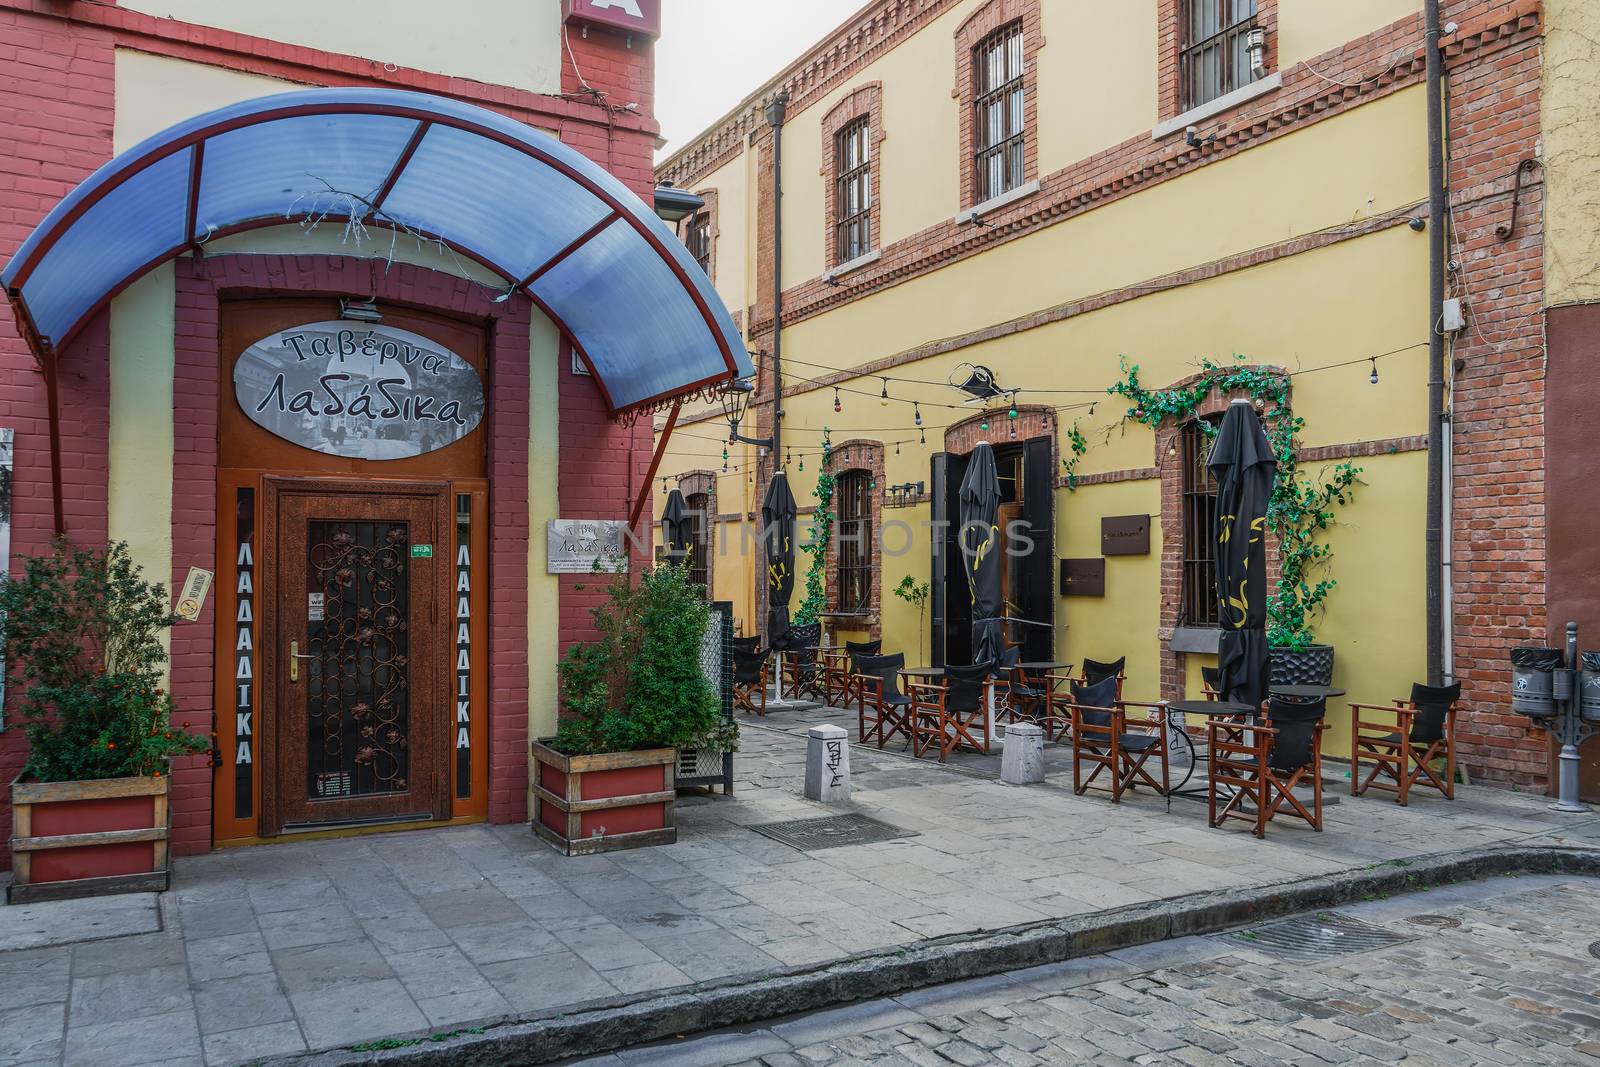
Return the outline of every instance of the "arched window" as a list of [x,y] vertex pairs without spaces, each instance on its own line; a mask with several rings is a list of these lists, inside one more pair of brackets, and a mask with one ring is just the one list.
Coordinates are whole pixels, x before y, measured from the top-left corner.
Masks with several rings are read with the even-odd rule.
[[856,469],[844,472],[837,479],[835,497],[837,520],[836,540],[838,547],[836,610],[845,613],[866,613],[870,608],[873,552],[872,540],[871,473],[865,470]]
[[710,497],[707,493],[693,493],[684,499],[691,518],[692,530],[688,563],[690,580],[704,587],[709,587],[710,533],[715,517],[708,514]]

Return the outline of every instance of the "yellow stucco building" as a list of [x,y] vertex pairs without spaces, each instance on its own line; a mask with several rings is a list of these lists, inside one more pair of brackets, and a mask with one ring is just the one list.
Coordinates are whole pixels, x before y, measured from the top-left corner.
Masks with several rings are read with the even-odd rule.
[[[732,601],[746,633],[761,629],[759,507],[774,460],[786,469],[807,526],[827,432],[837,486],[825,592],[838,634],[870,633],[911,660],[965,662],[958,587],[946,592],[929,525],[950,512],[942,497],[976,440],[994,443],[1018,516],[1049,536],[1043,559],[1010,567],[1007,615],[1031,659],[1126,659],[1129,699],[1197,695],[1216,642],[1205,529],[1209,521],[1200,421],[1220,413],[1225,390],[1160,419],[1114,389],[1133,365],[1145,390],[1186,389],[1205,379],[1204,363],[1280,375],[1297,419],[1299,474],[1314,486],[1354,463],[1360,482],[1317,540],[1332,552],[1319,577],[1338,582],[1312,620],[1315,638],[1336,648],[1334,680],[1353,700],[1389,702],[1429,675],[1430,241],[1444,242],[1446,311],[1439,324],[1441,508],[1437,668],[1466,686],[1460,755],[1473,777],[1532,784],[1547,780],[1548,745],[1507,708],[1503,661],[1510,645],[1544,643],[1543,397],[1546,230],[1541,130],[1544,38],[1583,16],[1564,4],[1455,2],[1442,7],[1444,186],[1451,225],[1431,218],[1425,19],[1419,0],[1158,0],[1095,6],[1052,0],[875,0],[658,166],[656,176],[707,200],[679,231],[744,329],[761,378],[739,429],[748,438],[772,432],[773,282],[781,289],[781,454],[733,441],[720,405],[685,406],[665,447],[656,508],[675,484],[707,517],[704,552],[712,597]],[[788,95],[781,127],[781,257],[773,256],[773,97]],[[1002,392],[984,406],[954,387],[986,367]],[[904,578],[933,585],[931,619],[893,593]],[[1349,718],[1336,703],[1329,714],[1329,753],[1347,752]],[[1568,169],[1572,232],[1580,229],[1582,173]],[[805,596],[803,554],[794,605]]]

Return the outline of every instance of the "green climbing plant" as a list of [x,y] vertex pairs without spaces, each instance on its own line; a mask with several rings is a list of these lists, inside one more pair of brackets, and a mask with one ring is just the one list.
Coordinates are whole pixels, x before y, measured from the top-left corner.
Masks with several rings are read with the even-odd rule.
[[[1328,574],[1332,551],[1324,536],[1337,517],[1333,509],[1351,502],[1364,469],[1347,462],[1331,465],[1312,475],[1300,471],[1297,453],[1304,420],[1292,412],[1287,375],[1244,364],[1244,357],[1236,356],[1237,363],[1228,367],[1203,360],[1201,375],[1188,386],[1166,389],[1148,389],[1139,379],[1139,366],[1122,359],[1120,380],[1106,391],[1130,404],[1123,418],[1155,429],[1166,421],[1185,422],[1214,389],[1223,394],[1242,393],[1255,401],[1277,461],[1277,479],[1267,509],[1267,526],[1279,541],[1281,574],[1268,601],[1268,638],[1271,645],[1302,651],[1314,642],[1314,630],[1338,581]],[[1072,470],[1082,453],[1074,446],[1068,472],[1069,489],[1076,485]],[[1207,435],[1215,435],[1216,427],[1202,419],[1198,424]]]
[[816,622],[828,607],[826,584],[826,565],[828,549],[831,542],[835,517],[832,508],[836,479],[831,470],[831,444],[829,428],[823,427],[821,447],[822,452],[816,487],[814,493],[817,503],[814,510],[810,543],[801,545],[802,550],[810,555],[811,560],[806,577],[804,596],[792,619],[794,625],[805,625]]

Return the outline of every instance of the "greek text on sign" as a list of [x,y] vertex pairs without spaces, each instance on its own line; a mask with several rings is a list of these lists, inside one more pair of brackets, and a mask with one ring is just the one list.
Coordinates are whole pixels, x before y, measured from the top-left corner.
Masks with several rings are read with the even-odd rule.
[[282,330],[256,341],[242,353],[234,368],[235,397],[247,417],[268,431],[297,445],[330,455],[371,460],[405,459],[446,447],[471,433],[483,419],[485,400],[482,382],[476,370],[457,354],[420,335],[402,329],[340,320],[311,323]]
[[590,573],[597,570],[627,572],[628,564],[624,541],[626,523],[620,520],[551,519],[547,526],[547,573]]
[[174,610],[176,616],[186,621],[194,621],[198,620],[213,578],[213,572],[201,568],[191,567],[188,573]]

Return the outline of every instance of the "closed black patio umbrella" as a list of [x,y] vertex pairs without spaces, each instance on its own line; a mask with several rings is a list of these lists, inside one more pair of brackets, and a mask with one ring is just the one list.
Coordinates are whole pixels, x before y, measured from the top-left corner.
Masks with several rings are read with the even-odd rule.
[[1266,543],[1266,511],[1275,483],[1276,459],[1255,410],[1247,400],[1233,400],[1225,414],[1207,464],[1218,486],[1215,529],[1216,571],[1221,633],[1219,649],[1220,691],[1223,699],[1258,707],[1268,696],[1269,675],[1268,652],[1265,630],[1267,614]]
[[972,602],[973,663],[998,662],[1002,647],[1001,570],[1003,555],[1000,533],[997,522],[1001,494],[992,447],[980,441],[973,452],[959,491],[959,543]]
[[790,627],[788,606],[794,586],[796,504],[784,472],[780,469],[774,475],[768,487],[762,506],[762,518],[769,610],[767,639],[770,648],[781,648]]
[[661,520],[663,540],[668,560],[685,561],[690,551],[693,535],[693,520],[681,491],[675,487],[669,493]]

